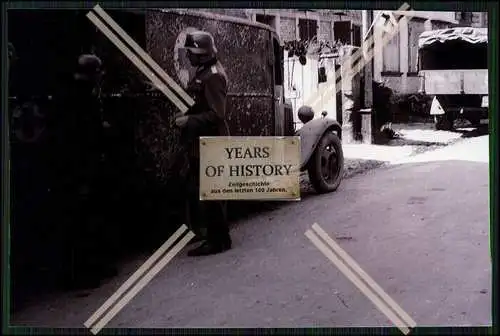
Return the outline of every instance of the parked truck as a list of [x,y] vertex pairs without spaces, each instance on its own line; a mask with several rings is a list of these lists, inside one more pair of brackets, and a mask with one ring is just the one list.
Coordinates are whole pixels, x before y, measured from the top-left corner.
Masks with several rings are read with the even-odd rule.
[[[106,72],[102,93],[106,113],[121,129],[121,135],[127,133],[129,150],[133,150],[138,167],[157,183],[166,183],[178,172],[169,170],[178,147],[178,133],[171,123],[177,108],[162,93],[150,85],[144,76],[85,16],[88,11],[60,10],[9,10],[9,41],[15,51],[14,65],[11,69],[9,93],[12,110],[19,110],[20,106],[34,106],[41,115],[50,114],[52,103],[57,98],[58,86],[66,85],[73,65],[79,54],[93,52],[103,60]],[[219,53],[219,57],[228,74],[229,80],[228,107],[227,119],[233,136],[289,136],[295,134],[291,104],[285,104],[283,82],[283,49],[277,34],[270,26],[239,18],[192,10],[150,9],[146,10],[107,10],[108,14],[179,84],[186,85],[191,70],[181,46],[183,36],[191,29],[201,29],[213,33]],[[334,174],[325,174],[325,165],[329,162],[314,159],[324,154],[316,150],[322,139],[326,136],[331,140],[327,148],[334,146],[338,156],[342,157],[341,138],[341,126],[334,120],[325,117],[313,121],[306,115],[309,125],[298,132],[302,139],[302,170],[308,170],[312,180],[322,182],[315,184],[318,192],[335,191],[340,181],[343,167],[328,165],[329,169],[335,169]],[[337,177],[332,180],[325,179],[328,175]],[[23,142],[17,137],[14,142]],[[333,133],[334,137],[326,134]]]
[[486,28],[458,27],[454,28],[426,31],[419,36],[419,71],[421,78],[421,92],[436,100],[441,108],[430,108],[430,114],[434,117],[435,125],[438,130],[453,130],[454,121],[458,118],[466,119],[474,125],[478,125],[483,120],[488,118],[488,33]]

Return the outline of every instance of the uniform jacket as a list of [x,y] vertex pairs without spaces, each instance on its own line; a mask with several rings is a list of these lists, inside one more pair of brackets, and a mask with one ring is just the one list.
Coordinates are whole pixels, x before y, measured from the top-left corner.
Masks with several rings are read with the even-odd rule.
[[101,106],[99,98],[86,83],[74,82],[62,94],[54,122],[55,161],[57,178],[64,180],[63,184],[80,185],[88,185],[96,178],[102,156],[102,148],[103,133],[101,117]]
[[228,82],[226,73],[221,64],[216,60],[203,65],[198,68],[195,75],[190,81],[187,90],[196,103],[185,113],[189,118],[186,126],[184,127],[182,136],[188,145],[191,158],[199,158],[199,136],[229,136],[229,129],[226,120],[226,111],[227,107],[226,102],[227,98]]

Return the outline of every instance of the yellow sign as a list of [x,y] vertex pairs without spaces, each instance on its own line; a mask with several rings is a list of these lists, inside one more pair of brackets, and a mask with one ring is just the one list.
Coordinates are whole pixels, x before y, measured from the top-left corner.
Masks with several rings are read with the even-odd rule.
[[300,200],[300,137],[200,137],[200,200],[206,201],[213,200]]

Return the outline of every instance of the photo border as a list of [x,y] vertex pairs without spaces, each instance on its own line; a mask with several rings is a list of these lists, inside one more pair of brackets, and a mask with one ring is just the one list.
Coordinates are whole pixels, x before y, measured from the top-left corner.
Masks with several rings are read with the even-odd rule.
[[[493,327],[418,327],[411,333],[417,335],[444,335],[448,334],[465,335],[475,334],[480,335],[498,334],[499,311],[498,302],[498,204],[498,132],[498,46],[497,35],[499,30],[498,23],[498,3],[493,1],[489,2],[461,1],[439,2],[407,1],[413,10],[444,11],[457,11],[466,9],[469,11],[488,12],[489,50],[489,98],[490,158],[489,162],[490,202],[490,248],[492,263],[492,319]],[[31,334],[36,335],[59,334],[77,334],[88,335],[89,331],[83,327],[79,328],[38,328],[10,326],[10,269],[9,265],[10,247],[10,206],[11,202],[10,187],[10,156],[8,108],[8,92],[7,85],[2,85],[2,121],[1,125],[2,145],[2,303],[3,333],[7,335]],[[331,2],[323,1],[311,2],[307,1],[289,2],[265,1],[267,2],[227,1],[212,2],[200,1],[185,2],[181,1],[158,2],[140,1],[122,2],[108,1],[104,4],[107,9],[160,7],[205,8],[217,7],[222,8],[323,8],[361,10],[365,9],[378,10],[395,10],[401,3],[396,1],[338,1],[331,7]],[[7,45],[8,36],[7,27],[7,9],[91,9],[95,3],[88,3],[82,6],[82,2],[71,1],[58,3],[45,1],[38,2],[2,2],[2,78],[3,84],[8,82],[7,68],[8,64]],[[314,328],[272,328],[238,329],[238,332],[246,334],[308,334],[312,332],[316,335],[349,334],[361,335],[388,334],[401,334],[397,327],[343,328]],[[103,333],[115,335],[136,334],[160,335],[171,334],[220,334],[236,329],[224,328],[196,329],[182,329],[106,329]]]

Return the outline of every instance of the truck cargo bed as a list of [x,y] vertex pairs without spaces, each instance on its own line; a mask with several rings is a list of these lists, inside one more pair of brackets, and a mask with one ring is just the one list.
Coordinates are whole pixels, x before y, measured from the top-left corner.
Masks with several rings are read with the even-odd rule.
[[422,70],[421,73],[424,82],[423,84],[425,93],[431,95],[456,94],[463,94],[467,95],[471,94],[488,95],[488,69],[474,69],[472,70]]

